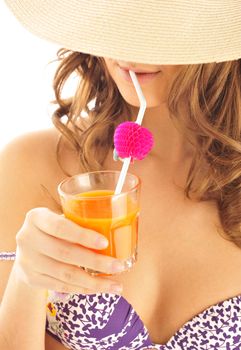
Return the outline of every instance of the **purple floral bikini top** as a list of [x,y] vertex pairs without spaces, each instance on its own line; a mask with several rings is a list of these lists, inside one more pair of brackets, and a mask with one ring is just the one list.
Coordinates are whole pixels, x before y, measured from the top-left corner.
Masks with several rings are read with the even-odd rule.
[[104,294],[100,293],[90,295],[72,294],[64,296],[49,290],[47,298],[47,314],[46,331],[52,336],[64,345],[67,349],[78,350],[142,350],[146,349],[169,350],[241,350],[241,295],[226,300],[211,306],[184,324],[169,340],[166,344],[156,344],[152,343],[148,331],[138,315],[129,303],[121,296],[113,294]]

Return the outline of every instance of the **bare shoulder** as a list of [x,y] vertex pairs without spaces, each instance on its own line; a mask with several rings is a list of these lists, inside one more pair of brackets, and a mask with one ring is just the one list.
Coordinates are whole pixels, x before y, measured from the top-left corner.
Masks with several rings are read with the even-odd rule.
[[[0,152],[0,191],[1,195],[0,208],[0,226],[1,236],[8,231],[8,237],[13,237],[11,233],[15,233],[21,226],[27,211],[35,207],[41,207],[45,206],[57,211],[58,207],[54,200],[58,201],[57,191],[55,189],[57,183],[65,177],[58,168],[55,153],[56,145],[58,141],[59,134],[53,129],[45,130],[31,132],[17,137],[7,144]],[[6,248],[13,249],[13,241],[6,243],[1,239],[0,250]]]
[[33,162],[37,167],[37,164],[42,165],[42,162],[48,162],[53,155],[54,155],[59,136],[59,132],[53,128],[42,130],[29,132],[25,134],[19,136],[10,141],[1,151],[0,155],[1,159],[5,162],[9,157],[16,162],[16,167],[21,168],[22,161]]
[[34,162],[37,164],[43,161],[48,160],[49,156],[54,153],[54,147],[58,140],[59,134],[57,130],[52,128],[48,129],[29,132],[25,134],[19,136],[10,141],[1,151],[0,156],[4,166],[9,158],[9,166],[10,164],[10,158],[16,162],[16,168],[21,169],[22,161],[28,161]]
[[[37,183],[47,176],[51,180],[53,173],[55,177],[61,176],[61,172],[56,159],[56,149],[59,136],[59,132],[52,128],[44,130],[30,132],[17,137],[7,144],[0,152],[0,174],[1,182],[3,181],[6,185],[11,183],[11,187],[16,182],[20,187],[25,186],[30,187],[34,185],[36,196],[38,192],[38,188]],[[7,172],[9,176],[5,176]]]
[[[56,130],[51,129],[39,131],[31,132],[17,137],[7,144],[0,152],[0,192],[1,196],[0,205],[0,251],[16,251],[16,235],[23,224],[28,211],[37,207],[47,207],[52,210],[58,212],[58,198],[56,189],[58,181],[62,180],[65,176],[58,168],[55,154],[59,135]],[[0,291],[0,301],[2,297],[12,266],[12,261],[0,262],[0,274],[1,278]]]

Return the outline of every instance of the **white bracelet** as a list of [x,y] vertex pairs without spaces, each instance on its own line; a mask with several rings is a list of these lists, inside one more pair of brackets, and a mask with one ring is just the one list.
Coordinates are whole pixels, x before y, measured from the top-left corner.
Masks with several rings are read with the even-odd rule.
[[16,252],[0,252],[0,261],[5,260],[3,261],[10,260],[15,260],[16,256]]

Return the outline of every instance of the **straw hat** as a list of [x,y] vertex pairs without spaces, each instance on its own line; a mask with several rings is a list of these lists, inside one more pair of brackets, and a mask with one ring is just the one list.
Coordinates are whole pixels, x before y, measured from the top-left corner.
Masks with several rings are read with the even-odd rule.
[[151,64],[190,64],[227,61],[241,58],[241,0],[122,0],[5,0],[7,5],[21,23],[31,32],[38,36],[58,44],[65,48],[89,54],[127,61]]

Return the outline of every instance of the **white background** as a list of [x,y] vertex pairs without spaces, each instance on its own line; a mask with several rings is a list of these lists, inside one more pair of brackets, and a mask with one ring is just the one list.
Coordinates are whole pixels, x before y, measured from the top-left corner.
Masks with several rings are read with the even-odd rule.
[[58,105],[51,105],[50,102],[54,97],[52,86],[53,75],[57,67],[57,62],[47,64],[51,61],[57,58],[56,52],[61,47],[39,38],[30,33],[19,23],[3,1],[0,1],[0,38],[1,36],[0,56],[0,149],[13,138],[20,134],[33,130],[43,129],[52,127],[51,114]]

